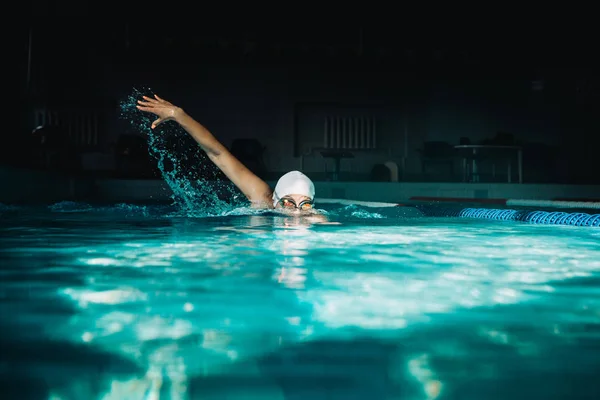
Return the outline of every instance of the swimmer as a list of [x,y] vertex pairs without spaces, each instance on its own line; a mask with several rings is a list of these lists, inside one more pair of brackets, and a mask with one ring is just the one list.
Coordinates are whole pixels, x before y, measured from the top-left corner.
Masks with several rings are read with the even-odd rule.
[[142,111],[152,113],[158,117],[151,125],[152,130],[164,122],[172,120],[179,124],[189,135],[193,137],[210,159],[240,190],[248,199],[253,207],[274,209],[305,214],[315,214],[314,206],[315,188],[313,182],[305,175],[298,171],[291,171],[282,176],[277,183],[273,191],[268,184],[252,172],[233,156],[225,146],[217,140],[211,132],[190,116],[182,109],[154,94],[154,98],[143,96],[143,100],[138,100],[137,108]]

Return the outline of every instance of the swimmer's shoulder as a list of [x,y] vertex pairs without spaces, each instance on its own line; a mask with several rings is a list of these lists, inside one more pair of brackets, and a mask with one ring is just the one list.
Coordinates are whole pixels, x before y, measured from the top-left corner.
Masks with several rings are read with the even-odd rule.
[[251,208],[262,209],[274,209],[274,207],[272,197],[272,192],[269,192],[264,195],[256,200],[250,200],[251,206]]

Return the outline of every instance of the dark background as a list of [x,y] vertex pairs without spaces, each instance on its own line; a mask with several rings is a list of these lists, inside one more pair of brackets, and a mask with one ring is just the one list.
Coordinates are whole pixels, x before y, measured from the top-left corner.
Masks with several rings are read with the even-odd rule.
[[[136,135],[118,118],[120,101],[131,93],[133,87],[151,87],[157,94],[179,105],[211,129],[230,148],[236,139],[254,139],[265,146],[265,177],[273,177],[298,166],[300,156],[305,152],[298,128],[300,110],[343,106],[384,110],[390,122],[396,114],[398,125],[409,126],[406,141],[392,129],[382,132],[381,145],[388,150],[383,159],[357,157],[348,180],[371,179],[370,168],[388,158],[401,164],[403,180],[458,180],[458,175],[447,177],[439,170],[424,171],[420,163],[428,142],[456,144],[465,136],[472,143],[490,143],[499,135],[525,147],[525,174],[528,182],[599,183],[597,153],[599,89],[596,47],[592,40],[593,27],[575,19],[555,21],[542,16],[516,24],[500,15],[478,16],[475,26],[438,14],[445,23],[412,21],[409,13],[395,20],[391,11],[367,8],[361,20],[356,10],[348,16],[322,17],[309,19],[298,13],[266,9],[262,19],[244,18],[244,9],[232,14],[204,14],[198,19],[180,17],[194,17],[192,5],[183,8],[162,4],[154,9],[140,6],[137,18],[128,18],[135,9],[128,9],[121,20],[66,5],[35,4],[36,18],[19,30],[21,49],[23,118],[20,127],[20,137],[28,137],[33,128],[32,115],[35,109],[87,110],[99,114],[97,138],[74,152],[115,152],[121,135]],[[317,160],[307,167],[318,175],[321,161]],[[535,22],[546,21],[543,27]]]

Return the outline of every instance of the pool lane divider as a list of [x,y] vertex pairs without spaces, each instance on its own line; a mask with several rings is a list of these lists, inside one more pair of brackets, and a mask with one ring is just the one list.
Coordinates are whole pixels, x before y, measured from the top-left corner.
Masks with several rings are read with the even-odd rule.
[[470,204],[490,204],[501,205],[509,207],[526,207],[549,208],[593,209],[600,210],[600,201],[584,201],[580,200],[574,201],[564,199],[558,200],[542,200],[520,199],[513,199],[483,198],[485,199],[469,198],[441,197],[432,197],[414,196],[409,199],[410,201],[431,202],[431,203],[438,202]]
[[[600,210],[600,202],[565,201],[545,200],[486,199],[429,197],[410,197],[410,204],[396,203],[359,201],[344,199],[316,199],[315,203],[330,204],[353,205],[373,208],[410,207],[416,208],[426,216],[435,217],[454,217],[526,222],[534,224],[600,227],[600,213],[592,214],[579,212],[545,211],[539,210],[540,207],[580,209],[586,208],[594,210]],[[496,209],[492,208],[482,208],[464,207],[469,203],[473,204],[530,207],[539,208],[534,210],[518,210],[507,208]]]

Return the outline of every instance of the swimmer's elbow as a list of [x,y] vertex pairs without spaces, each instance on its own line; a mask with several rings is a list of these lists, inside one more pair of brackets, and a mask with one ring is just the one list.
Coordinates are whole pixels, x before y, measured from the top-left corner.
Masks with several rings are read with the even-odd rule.
[[222,149],[220,149],[217,147],[203,147],[204,152],[207,154],[210,159],[214,162],[220,157],[221,157],[223,153]]

